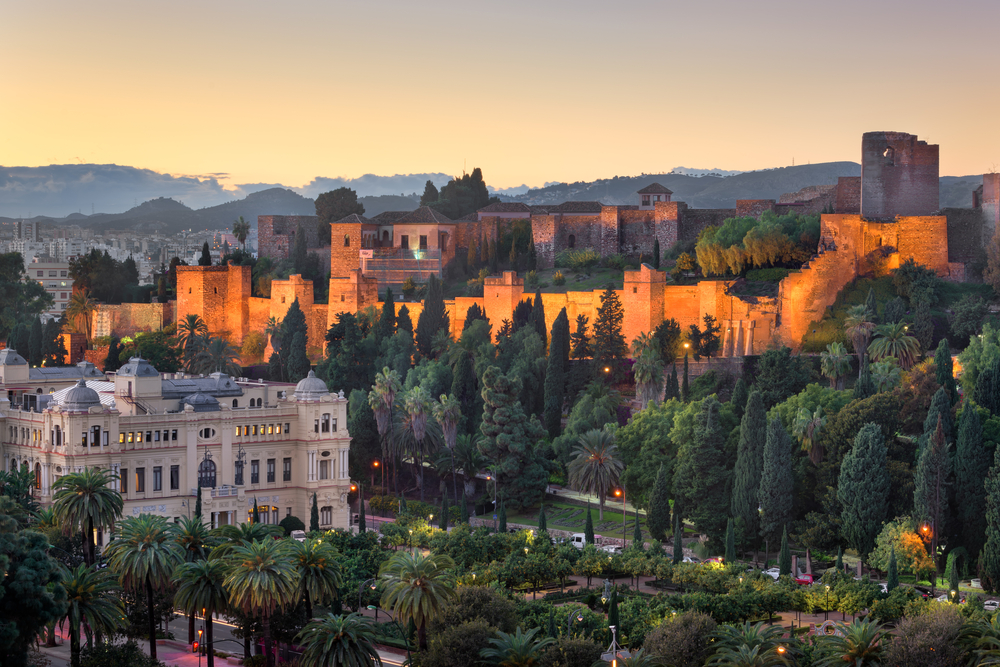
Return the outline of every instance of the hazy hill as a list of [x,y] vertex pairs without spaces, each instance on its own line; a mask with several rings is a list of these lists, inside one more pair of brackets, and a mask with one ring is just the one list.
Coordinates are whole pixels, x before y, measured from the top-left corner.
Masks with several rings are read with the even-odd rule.
[[393,195],[384,195],[380,196],[375,196],[359,197],[359,201],[365,206],[365,217],[372,217],[386,211],[409,211],[416,210],[419,205],[419,196],[415,199],[407,196]]
[[271,188],[249,194],[247,197],[220,205],[204,208],[197,211],[205,227],[217,229],[231,228],[234,221],[241,216],[247,221],[255,224],[259,215],[315,215],[315,200],[303,196],[291,190],[283,188]]

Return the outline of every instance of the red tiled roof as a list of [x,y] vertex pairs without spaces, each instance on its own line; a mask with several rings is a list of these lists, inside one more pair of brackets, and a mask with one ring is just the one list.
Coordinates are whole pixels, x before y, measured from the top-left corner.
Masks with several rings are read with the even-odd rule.
[[375,224],[384,225],[391,225],[397,220],[411,213],[410,211],[385,211],[371,218],[370,221]]
[[672,191],[658,183],[651,183],[651,184],[637,191],[638,194],[673,194]]
[[332,224],[371,224],[371,220],[357,214],[352,214],[344,218],[336,221]]
[[497,202],[477,210],[481,213],[513,213],[517,212],[524,213],[530,213],[532,207],[520,202]]
[[584,214],[599,214],[604,206],[598,201],[568,201],[553,207],[548,207],[548,213],[560,213],[565,214],[569,213]]
[[454,222],[439,212],[427,206],[423,206],[395,221],[395,224],[444,224]]

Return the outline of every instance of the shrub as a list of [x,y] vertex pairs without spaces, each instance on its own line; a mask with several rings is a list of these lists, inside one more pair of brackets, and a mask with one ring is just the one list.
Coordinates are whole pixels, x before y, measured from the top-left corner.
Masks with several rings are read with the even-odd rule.
[[525,280],[525,284],[533,287],[538,285],[538,276],[536,270],[530,270],[527,274]]
[[160,667],[163,663],[153,659],[145,653],[133,638],[122,644],[104,643],[96,643],[91,647],[84,646],[81,651],[80,662],[81,667],[119,667],[124,664],[133,667]]
[[623,271],[626,265],[626,259],[620,254],[616,254],[610,256],[605,259],[605,265],[609,268],[621,271]]
[[556,643],[549,646],[543,653],[539,663],[540,667],[573,667],[589,665],[597,663],[603,652],[604,647],[593,640],[581,637],[572,637],[560,636]]
[[486,586],[460,586],[456,592],[456,596],[443,607],[441,616],[435,624],[439,629],[454,627],[465,621],[480,620],[493,627],[505,632],[514,632],[519,620],[515,603],[497,590]]
[[294,515],[288,515],[279,522],[279,526],[283,528],[286,536],[290,535],[293,530],[305,530],[305,525],[303,521]]
[[402,292],[405,298],[409,299],[413,298],[416,291],[417,286],[412,276],[408,276],[405,280],[402,287]]
[[478,667],[491,664],[480,657],[479,651],[489,645],[489,640],[497,636],[496,629],[483,620],[479,618],[445,626],[439,631],[429,634],[428,650],[414,654],[412,659],[414,667],[451,667],[457,665],[466,665],[470,667]]
[[709,616],[700,612],[688,611],[662,623],[647,636],[644,645],[645,650],[664,663],[676,667],[699,667],[704,664],[711,652],[711,636],[717,626],[716,622]]
[[553,283],[558,286],[564,285],[566,281],[565,282],[565,277],[562,272],[557,270],[553,275]]
[[968,656],[959,637],[964,620],[957,605],[945,604],[938,604],[932,606],[926,613],[912,618],[906,618],[898,624],[896,633],[886,650],[884,664],[903,665],[910,667],[939,667],[952,666],[959,667],[965,664]]
[[600,261],[600,257],[597,252],[590,248],[584,249],[564,250],[556,254],[555,261],[556,268],[569,268],[578,271],[588,271]]
[[260,360],[263,356],[267,345],[267,339],[261,332],[251,331],[244,338],[241,350],[243,356],[248,359]]
[[753,269],[746,272],[745,276],[747,280],[754,281],[763,281],[778,282],[789,275],[790,269],[773,267],[771,268]]

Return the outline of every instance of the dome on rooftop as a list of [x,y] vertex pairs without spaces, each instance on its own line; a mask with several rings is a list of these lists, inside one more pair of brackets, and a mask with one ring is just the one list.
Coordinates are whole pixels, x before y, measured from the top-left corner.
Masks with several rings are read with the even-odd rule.
[[100,405],[100,399],[98,393],[93,389],[88,387],[85,381],[81,378],[76,385],[66,392],[59,404],[64,410],[71,411],[87,411],[91,407]]
[[118,370],[117,375],[121,377],[144,377],[159,376],[158,371],[147,361],[139,357],[132,357],[129,361]]
[[4,366],[13,365],[27,365],[27,361],[23,357],[19,355],[15,349],[11,348],[6,348],[0,351],[0,365]]
[[314,371],[310,370],[307,377],[301,380],[296,386],[294,393],[295,399],[301,401],[313,401],[317,400],[330,393],[325,383],[315,375]]
[[198,392],[187,396],[182,401],[182,405],[191,405],[195,412],[201,412],[220,411],[220,406],[218,400],[212,396],[201,392]]

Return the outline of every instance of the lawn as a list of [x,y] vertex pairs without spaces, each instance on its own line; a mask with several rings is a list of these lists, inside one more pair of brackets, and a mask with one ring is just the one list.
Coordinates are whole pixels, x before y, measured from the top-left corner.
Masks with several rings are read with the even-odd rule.
[[[586,517],[586,507],[565,503],[546,503],[546,520],[548,528],[576,532],[584,532]],[[609,505],[605,506],[603,522],[598,517],[598,508],[594,504],[592,511],[595,534],[611,537],[621,536],[622,526],[622,513],[620,508],[616,511]],[[537,527],[538,507],[518,513],[508,512],[508,522]],[[626,521],[626,536],[631,539],[634,529],[634,515],[630,512]],[[640,514],[640,523],[645,537],[649,535],[645,525],[645,517]]]

